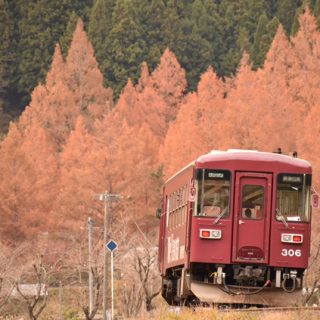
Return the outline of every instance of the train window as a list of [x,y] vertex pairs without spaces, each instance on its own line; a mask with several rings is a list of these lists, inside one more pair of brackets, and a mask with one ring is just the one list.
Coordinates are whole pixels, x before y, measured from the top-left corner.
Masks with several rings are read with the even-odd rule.
[[197,206],[197,210],[196,214],[199,216],[216,217],[220,216],[224,218],[229,216],[230,187],[231,182],[230,181],[231,176],[229,171],[204,169],[198,169],[197,172]]
[[279,221],[284,221],[284,219],[288,222],[308,222],[310,219],[310,197],[311,179],[311,175],[305,174],[279,174],[277,180],[276,207],[276,219]]
[[264,210],[264,196],[265,190],[263,186],[259,185],[244,185],[242,191],[242,218],[247,219],[252,219],[256,220],[261,219],[263,218]]
[[186,220],[187,212],[187,185],[185,185],[185,186],[177,190],[169,196],[167,204],[167,226],[169,229],[173,229],[182,225],[185,224]]

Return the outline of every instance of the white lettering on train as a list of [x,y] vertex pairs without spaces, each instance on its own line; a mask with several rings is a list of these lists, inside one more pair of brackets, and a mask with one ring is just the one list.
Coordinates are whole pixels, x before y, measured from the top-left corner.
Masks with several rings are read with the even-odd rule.
[[293,256],[300,257],[302,256],[301,250],[299,249],[295,250],[291,249],[287,250],[289,249],[282,249],[281,254],[282,256],[286,256],[293,257]]

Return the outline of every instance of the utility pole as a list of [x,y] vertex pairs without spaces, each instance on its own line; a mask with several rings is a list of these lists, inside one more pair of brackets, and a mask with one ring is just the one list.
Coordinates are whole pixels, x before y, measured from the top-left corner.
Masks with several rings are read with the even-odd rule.
[[60,280],[59,285],[59,320],[63,320],[62,309],[62,302],[63,298],[62,294],[63,296],[62,289],[62,283]]
[[89,313],[91,316],[93,309],[93,283],[92,264],[92,233],[93,221],[90,216],[87,221],[88,229],[88,244],[89,258],[88,262],[89,272]]
[[120,195],[115,194],[111,194],[107,191],[103,194],[99,194],[99,200],[103,201],[105,202],[104,213],[104,242],[103,246],[104,266],[103,287],[103,320],[107,320],[106,309],[107,311],[107,286],[108,264],[108,257],[105,246],[107,244],[109,228],[109,221],[108,221],[111,214],[110,210],[111,206],[110,207],[111,202],[117,201],[120,197]]

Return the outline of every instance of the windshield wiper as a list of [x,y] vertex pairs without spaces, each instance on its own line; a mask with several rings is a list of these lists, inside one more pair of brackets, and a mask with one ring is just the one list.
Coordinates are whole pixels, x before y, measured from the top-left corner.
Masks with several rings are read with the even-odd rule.
[[276,209],[276,212],[277,218],[278,216],[283,223],[288,230],[289,228],[289,226],[285,218],[281,213],[279,209]]
[[217,224],[222,217],[224,216],[227,211],[228,207],[225,207],[222,211],[217,217],[214,221],[213,224]]

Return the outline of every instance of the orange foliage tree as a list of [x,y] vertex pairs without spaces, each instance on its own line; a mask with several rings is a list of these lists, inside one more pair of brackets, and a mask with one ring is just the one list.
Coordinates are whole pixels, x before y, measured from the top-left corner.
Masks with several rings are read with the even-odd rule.
[[2,197],[1,204],[5,228],[4,232],[10,240],[32,236],[35,232],[48,230],[52,224],[51,211],[57,192],[58,167],[53,146],[48,139],[44,131],[36,121],[33,121],[26,131],[20,132],[16,125],[11,125],[9,133],[7,137],[3,142],[1,146],[1,159],[0,163],[1,173],[0,189]]
[[19,125],[23,128],[27,127],[32,119],[37,119],[41,125],[51,137],[55,143],[58,151],[60,151],[70,132],[74,128],[76,120],[79,115],[83,116],[89,128],[92,126],[95,119],[110,111],[113,106],[111,89],[104,88],[103,83],[103,78],[94,55],[93,49],[83,29],[83,22],[79,19],[75,30],[68,54],[64,63],[59,45],[56,46],[52,66],[46,78],[46,84],[40,84],[33,92],[31,102],[22,115],[19,121]]
[[170,175],[180,167],[186,165],[196,157],[201,154],[209,151],[213,148],[221,146],[223,134],[223,129],[224,99],[226,87],[222,81],[218,79],[212,68],[209,68],[207,72],[203,74],[199,83],[197,93],[189,94],[179,111],[176,121],[171,124],[163,146],[161,150],[161,160],[165,165],[165,171],[166,175]]
[[179,108],[180,103],[182,102],[187,85],[186,76],[185,70],[181,67],[174,54],[167,48],[160,59],[160,62],[158,66],[151,75],[152,79],[153,86],[155,90],[161,94],[167,104],[167,108],[166,113],[168,122],[175,118]]
[[158,203],[159,187],[162,179],[161,162],[167,176],[193,160],[199,155],[212,149],[251,148],[269,152],[280,146],[286,151],[301,150],[303,157],[311,161],[316,170],[316,183],[320,184],[317,177],[320,168],[317,157],[319,147],[312,142],[319,132],[320,63],[320,37],[313,17],[307,9],[300,19],[300,30],[294,38],[288,39],[280,25],[269,51],[263,69],[252,71],[249,56],[245,53],[234,78],[221,80],[211,67],[201,77],[196,92],[185,94],[187,84],[184,71],[171,51],[166,49],[157,68],[150,75],[147,64],[142,65],[141,76],[136,86],[129,80],[117,103],[113,106],[111,89],[104,88],[102,75],[98,68],[92,47],[84,33],[82,20],[78,22],[67,58],[63,60],[59,46],[56,47],[52,65],[44,84],[39,84],[34,90],[31,102],[16,124],[11,125],[8,135],[1,144],[0,155],[0,208],[3,213],[2,235],[11,230],[11,236],[24,237],[33,232],[49,230],[53,226],[76,231],[89,214],[98,217],[101,206],[94,197],[95,194],[107,191],[127,196],[126,207],[135,217],[146,217]]

